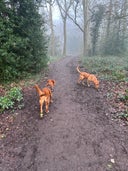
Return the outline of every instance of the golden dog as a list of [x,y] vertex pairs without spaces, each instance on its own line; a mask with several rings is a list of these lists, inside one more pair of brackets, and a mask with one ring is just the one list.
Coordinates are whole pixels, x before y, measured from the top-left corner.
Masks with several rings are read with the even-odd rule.
[[47,86],[52,90],[50,91],[54,91],[54,88],[56,81],[52,79],[48,79],[46,85]]
[[51,101],[52,103],[52,94],[51,90],[47,87],[45,87],[41,90],[37,84],[33,87],[36,89],[36,90],[39,96],[40,111],[40,116],[42,119],[43,115],[43,106],[45,103],[45,110],[47,114],[49,111],[49,105]]
[[83,85],[85,83],[83,82],[86,78],[87,82],[88,88],[90,86],[90,82],[93,82],[95,86],[96,89],[100,88],[99,87],[99,81],[96,77],[95,75],[85,72],[82,72],[80,71],[78,65],[77,68],[76,68],[78,72],[79,73],[80,73],[78,81],[78,83],[82,82]]

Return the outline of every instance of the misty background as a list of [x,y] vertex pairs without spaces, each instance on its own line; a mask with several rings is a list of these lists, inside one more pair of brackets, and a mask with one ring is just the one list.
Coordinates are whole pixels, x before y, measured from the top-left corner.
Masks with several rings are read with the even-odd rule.
[[26,76],[26,73],[38,73],[46,66],[51,57],[61,57],[69,55],[80,55],[84,60],[88,57],[102,56],[107,59],[109,56],[113,56],[122,58],[124,55],[127,60],[128,48],[128,0],[30,0],[24,1],[1,0],[0,9],[0,26],[1,30],[0,39],[0,75],[1,81],[5,80],[8,81]]
[[[83,48],[82,49],[83,40],[82,33],[76,25],[68,18],[67,21],[67,26],[66,30],[67,34],[67,54],[65,55],[81,55]],[[53,5],[53,24],[55,37],[56,51],[55,55],[60,56],[58,55],[62,55],[62,52],[64,40],[63,34],[64,34],[63,28],[63,24],[59,9],[58,8],[57,4],[55,5]],[[49,22],[47,19],[47,32],[50,37],[50,33]],[[43,13],[44,12],[44,8],[42,14],[43,16],[47,16],[47,15]],[[39,9],[42,10],[42,9],[43,8]]]
[[93,56],[101,54],[106,55],[120,55],[127,51],[128,39],[128,0],[96,0],[92,1],[88,0],[53,0],[46,1],[42,9],[44,13],[43,15],[46,20],[47,24],[48,34],[50,38],[49,45],[49,55],[53,56],[56,55],[61,55],[63,56],[72,54],[73,55]]
[[[81,31],[71,22],[73,21],[68,20],[67,23],[67,39],[68,37],[67,42],[67,55],[80,55],[82,52],[83,47],[82,49],[83,40]],[[55,17],[54,22],[54,26],[56,39],[59,41],[55,43],[58,43],[58,53],[62,52],[63,44],[63,30],[61,18],[56,19]]]

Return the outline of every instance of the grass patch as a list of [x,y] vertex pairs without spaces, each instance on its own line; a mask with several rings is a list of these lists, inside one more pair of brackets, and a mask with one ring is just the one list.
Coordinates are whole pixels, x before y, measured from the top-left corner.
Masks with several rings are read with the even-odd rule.
[[128,82],[128,57],[126,56],[119,57],[117,56],[96,56],[92,57],[85,57],[83,61],[84,67],[92,73],[97,74],[99,75],[101,79],[114,80],[120,81],[124,81]]
[[61,56],[49,56],[49,63],[55,62],[61,59],[63,57]]

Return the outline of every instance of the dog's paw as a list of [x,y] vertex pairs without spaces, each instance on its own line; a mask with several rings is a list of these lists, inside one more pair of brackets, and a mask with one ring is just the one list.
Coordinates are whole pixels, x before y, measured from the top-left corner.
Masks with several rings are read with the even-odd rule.
[[49,113],[49,110],[47,110],[46,113]]
[[40,113],[40,118],[43,118],[43,113]]

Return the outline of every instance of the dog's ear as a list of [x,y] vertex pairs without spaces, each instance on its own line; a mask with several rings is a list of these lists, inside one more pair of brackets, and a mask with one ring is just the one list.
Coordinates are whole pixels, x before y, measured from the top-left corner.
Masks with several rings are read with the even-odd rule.
[[55,84],[55,80],[52,80],[53,84]]

